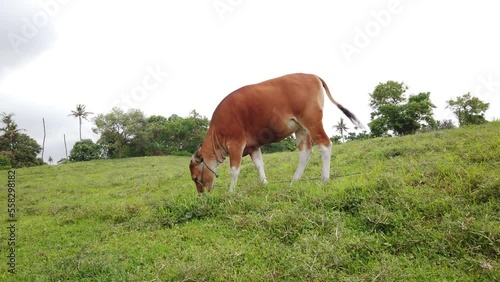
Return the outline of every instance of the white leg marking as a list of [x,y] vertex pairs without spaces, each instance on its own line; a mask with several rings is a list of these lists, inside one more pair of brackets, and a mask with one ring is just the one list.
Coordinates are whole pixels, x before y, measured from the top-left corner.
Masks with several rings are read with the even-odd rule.
[[299,163],[297,169],[294,174],[294,175],[290,184],[292,185],[293,183],[301,178],[303,174],[310,157],[312,153],[312,150],[306,149],[299,151]]
[[264,166],[262,154],[260,148],[256,150],[255,150],[251,153],[251,157],[254,163],[254,164],[258,171],[260,176],[261,182],[265,185],[267,185],[268,182],[267,181],[264,169]]
[[236,185],[238,176],[240,171],[239,167],[232,167],[231,166],[230,171],[231,182],[229,190],[230,192],[234,192],[234,189]]
[[330,164],[331,152],[332,144],[330,143],[328,147],[324,146],[319,146],[320,151],[321,155],[322,165],[322,179],[323,181],[327,181],[330,177]]

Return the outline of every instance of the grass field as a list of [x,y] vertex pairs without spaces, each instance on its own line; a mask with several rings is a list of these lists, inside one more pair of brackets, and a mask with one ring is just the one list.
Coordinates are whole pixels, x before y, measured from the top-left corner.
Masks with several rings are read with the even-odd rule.
[[[290,187],[289,183],[298,161],[297,153],[278,153],[263,156],[269,183],[267,187],[259,185],[258,174],[249,158],[245,158],[235,194],[228,193],[229,179],[227,161],[218,169],[221,175],[214,192],[199,197],[188,173],[188,157],[152,157],[97,161],[20,169],[16,169],[16,275],[8,272],[8,236],[7,189],[3,189],[1,214],[2,219],[0,281],[496,281],[500,280],[500,122],[481,126],[434,132],[404,137],[355,141],[333,147],[331,180],[323,185],[318,179],[321,170],[318,150],[313,154],[302,181]],[[0,171],[2,183],[7,183],[7,171]]]

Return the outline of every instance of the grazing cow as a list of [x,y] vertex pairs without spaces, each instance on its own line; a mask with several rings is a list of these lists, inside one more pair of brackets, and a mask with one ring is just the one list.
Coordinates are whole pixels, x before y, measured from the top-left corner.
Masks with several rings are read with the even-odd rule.
[[231,93],[223,99],[214,111],[206,137],[200,148],[193,156],[189,166],[192,178],[199,193],[211,191],[218,166],[229,156],[230,160],[230,174],[231,178],[230,191],[233,192],[237,182],[242,156],[250,155],[259,173],[262,183],[267,184],[260,146],[279,141],[295,133],[297,145],[299,150],[299,162],[298,167],[293,176],[291,183],[300,179],[312,152],[312,142],[319,146],[322,163],[322,177],[323,181],[329,180],[330,168],[331,142],[324,130],[322,123],[324,100],[323,87],[331,102],[337,106],[350,120],[358,126],[362,126],[352,113],[334,100],[325,82],[319,76],[308,74],[290,74],[255,84],[245,86]]

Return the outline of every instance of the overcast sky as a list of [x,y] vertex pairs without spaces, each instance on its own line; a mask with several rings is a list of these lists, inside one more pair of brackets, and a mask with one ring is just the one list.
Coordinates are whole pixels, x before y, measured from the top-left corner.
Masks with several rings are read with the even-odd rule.
[[[322,0],[233,0],[177,1],[17,0],[0,0],[0,112],[15,113],[15,122],[41,144],[43,135],[42,118],[46,120],[47,132],[45,162],[50,155],[56,161],[65,156],[63,138],[65,133],[69,150],[78,139],[78,119],[67,116],[79,104],[84,104],[91,113],[108,113],[115,106],[141,109],[146,115],[187,116],[193,108],[209,118],[222,97],[239,87],[289,73],[302,72],[318,74],[327,82],[336,100],[355,113],[365,125],[370,121],[369,95],[378,83],[393,80],[406,83],[410,88],[408,93],[431,92],[431,99],[437,107],[434,112],[437,119],[448,119],[453,117],[446,107],[445,101],[468,92],[491,104],[486,118],[500,118],[500,2],[492,0],[467,1],[383,0],[342,1]],[[341,112],[326,99],[324,125],[330,136],[334,133],[332,127],[342,117]],[[91,130],[93,123],[84,121],[83,137],[98,140]]]

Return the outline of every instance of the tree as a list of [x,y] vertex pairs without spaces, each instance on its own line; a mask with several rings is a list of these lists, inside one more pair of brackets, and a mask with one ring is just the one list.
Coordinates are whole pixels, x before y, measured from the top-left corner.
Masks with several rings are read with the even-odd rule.
[[12,168],[11,164],[10,159],[7,155],[4,155],[4,152],[0,152],[0,170],[8,169]]
[[73,162],[86,161],[92,160],[101,158],[100,157],[100,147],[96,144],[90,139],[84,139],[84,140],[76,142],[71,151],[69,159]]
[[339,132],[343,140],[343,142],[345,142],[345,138],[344,133],[346,133],[348,129],[345,123],[344,122],[343,118],[340,118],[340,120],[337,125],[333,126],[336,128],[337,132]]
[[342,138],[342,136],[336,135],[332,136],[331,135],[330,139],[333,144],[341,144],[341,141],[340,141]]
[[430,99],[430,92],[422,92],[416,95],[410,95],[407,104],[402,105],[403,112],[407,117],[408,123],[402,126],[401,130],[397,130],[398,134],[406,135],[407,134],[413,134],[417,131],[423,128],[436,128],[436,122],[433,116],[432,110],[435,106]]
[[263,153],[272,153],[277,152],[294,151],[297,147],[296,143],[296,139],[292,136],[289,136],[284,139],[278,142],[265,145],[261,147],[262,154]]
[[106,156],[111,157],[117,157],[122,158],[128,146],[134,139],[143,140],[147,123],[144,115],[139,109],[131,109],[127,112],[115,107],[112,112],[105,115],[99,114],[94,120],[96,127],[92,129],[94,133],[101,135],[97,143],[104,149]]
[[389,81],[384,84],[380,83],[370,95],[370,105],[374,111],[371,114],[372,121],[368,124],[372,135],[376,137],[390,135],[390,131],[396,135],[402,135],[413,134],[420,129],[425,127],[434,128],[436,123],[432,115],[432,109],[435,107],[430,100],[430,93],[428,92],[415,95],[411,95],[407,98],[405,94],[408,88],[405,84],[392,81]]
[[81,129],[82,125],[82,118],[88,121],[87,117],[92,114],[94,113],[90,112],[86,112],[85,110],[86,106],[82,104],[78,104],[77,106],[76,104],[76,111],[71,111],[71,114],[67,115],[70,116],[78,117],[79,121],[79,132],[80,142],[82,139]]
[[[13,113],[7,114],[4,112],[1,114],[2,118],[2,122],[5,126],[0,128],[0,132],[4,132],[3,137],[5,138],[4,140],[9,146],[13,146],[14,143],[15,145],[16,140],[23,129],[18,129],[17,125],[13,119],[14,114]],[[13,148],[7,148],[12,151]]]
[[24,133],[19,133],[23,130],[17,127],[17,125],[13,119],[14,114],[8,114],[2,113],[2,122],[5,126],[0,128],[0,132],[4,132],[0,137],[0,153],[3,157],[3,159],[8,158],[11,166],[15,168],[39,165],[43,164],[43,160],[37,158],[37,154],[41,152],[41,147],[36,141]]
[[451,99],[447,101],[447,107],[454,113],[458,120],[460,126],[469,125],[482,124],[487,122],[484,116],[485,112],[489,107],[489,103],[485,103],[480,100],[476,97],[472,97],[469,93],[463,95],[456,98],[456,100],[451,100]]
[[37,156],[41,151],[41,147],[36,141],[26,134],[20,134],[14,146],[12,164],[13,167],[22,167],[42,165],[43,164],[43,160],[37,158]]
[[50,155],[48,159],[49,164],[52,164],[53,163],[53,159]]
[[168,119],[162,116],[158,115],[153,115],[147,119],[147,135],[149,140],[148,143],[149,145],[147,149],[147,155],[152,155],[157,156],[166,154],[166,144],[168,136],[166,136],[166,132],[168,127]]
[[168,119],[162,116],[152,116],[148,119],[147,134],[149,143],[148,153],[155,155],[169,154],[178,155],[190,155],[198,149],[204,138],[208,129],[209,121],[206,117],[202,116],[194,110],[192,110],[187,118],[183,118],[175,114],[171,115]]
[[61,158],[58,162],[57,160],[57,164],[64,164],[69,163],[69,162],[68,158]]
[[14,141],[12,142],[4,135],[0,136],[0,155],[9,158],[12,167],[16,168],[32,166],[35,166],[43,164],[42,160],[37,158],[37,154],[41,153],[41,146],[33,139],[26,134],[20,133],[14,138]]
[[453,121],[449,119],[447,120],[436,121],[436,126],[437,130],[441,130],[452,129],[456,127],[453,123]]
[[404,83],[400,83],[393,81],[387,81],[385,84],[379,83],[377,87],[375,88],[374,92],[370,94],[370,106],[374,109],[382,105],[399,105],[405,101],[404,94],[408,88]]
[[346,139],[349,141],[358,140],[362,140],[369,139],[371,137],[369,133],[366,132],[366,130],[361,131],[363,132],[357,134],[352,132],[349,133]]
[[192,110],[187,118],[184,122],[182,127],[188,134],[184,140],[184,142],[181,142],[181,148],[187,152],[194,153],[199,147],[202,143],[207,133],[210,121],[205,117],[200,115],[196,110]]

